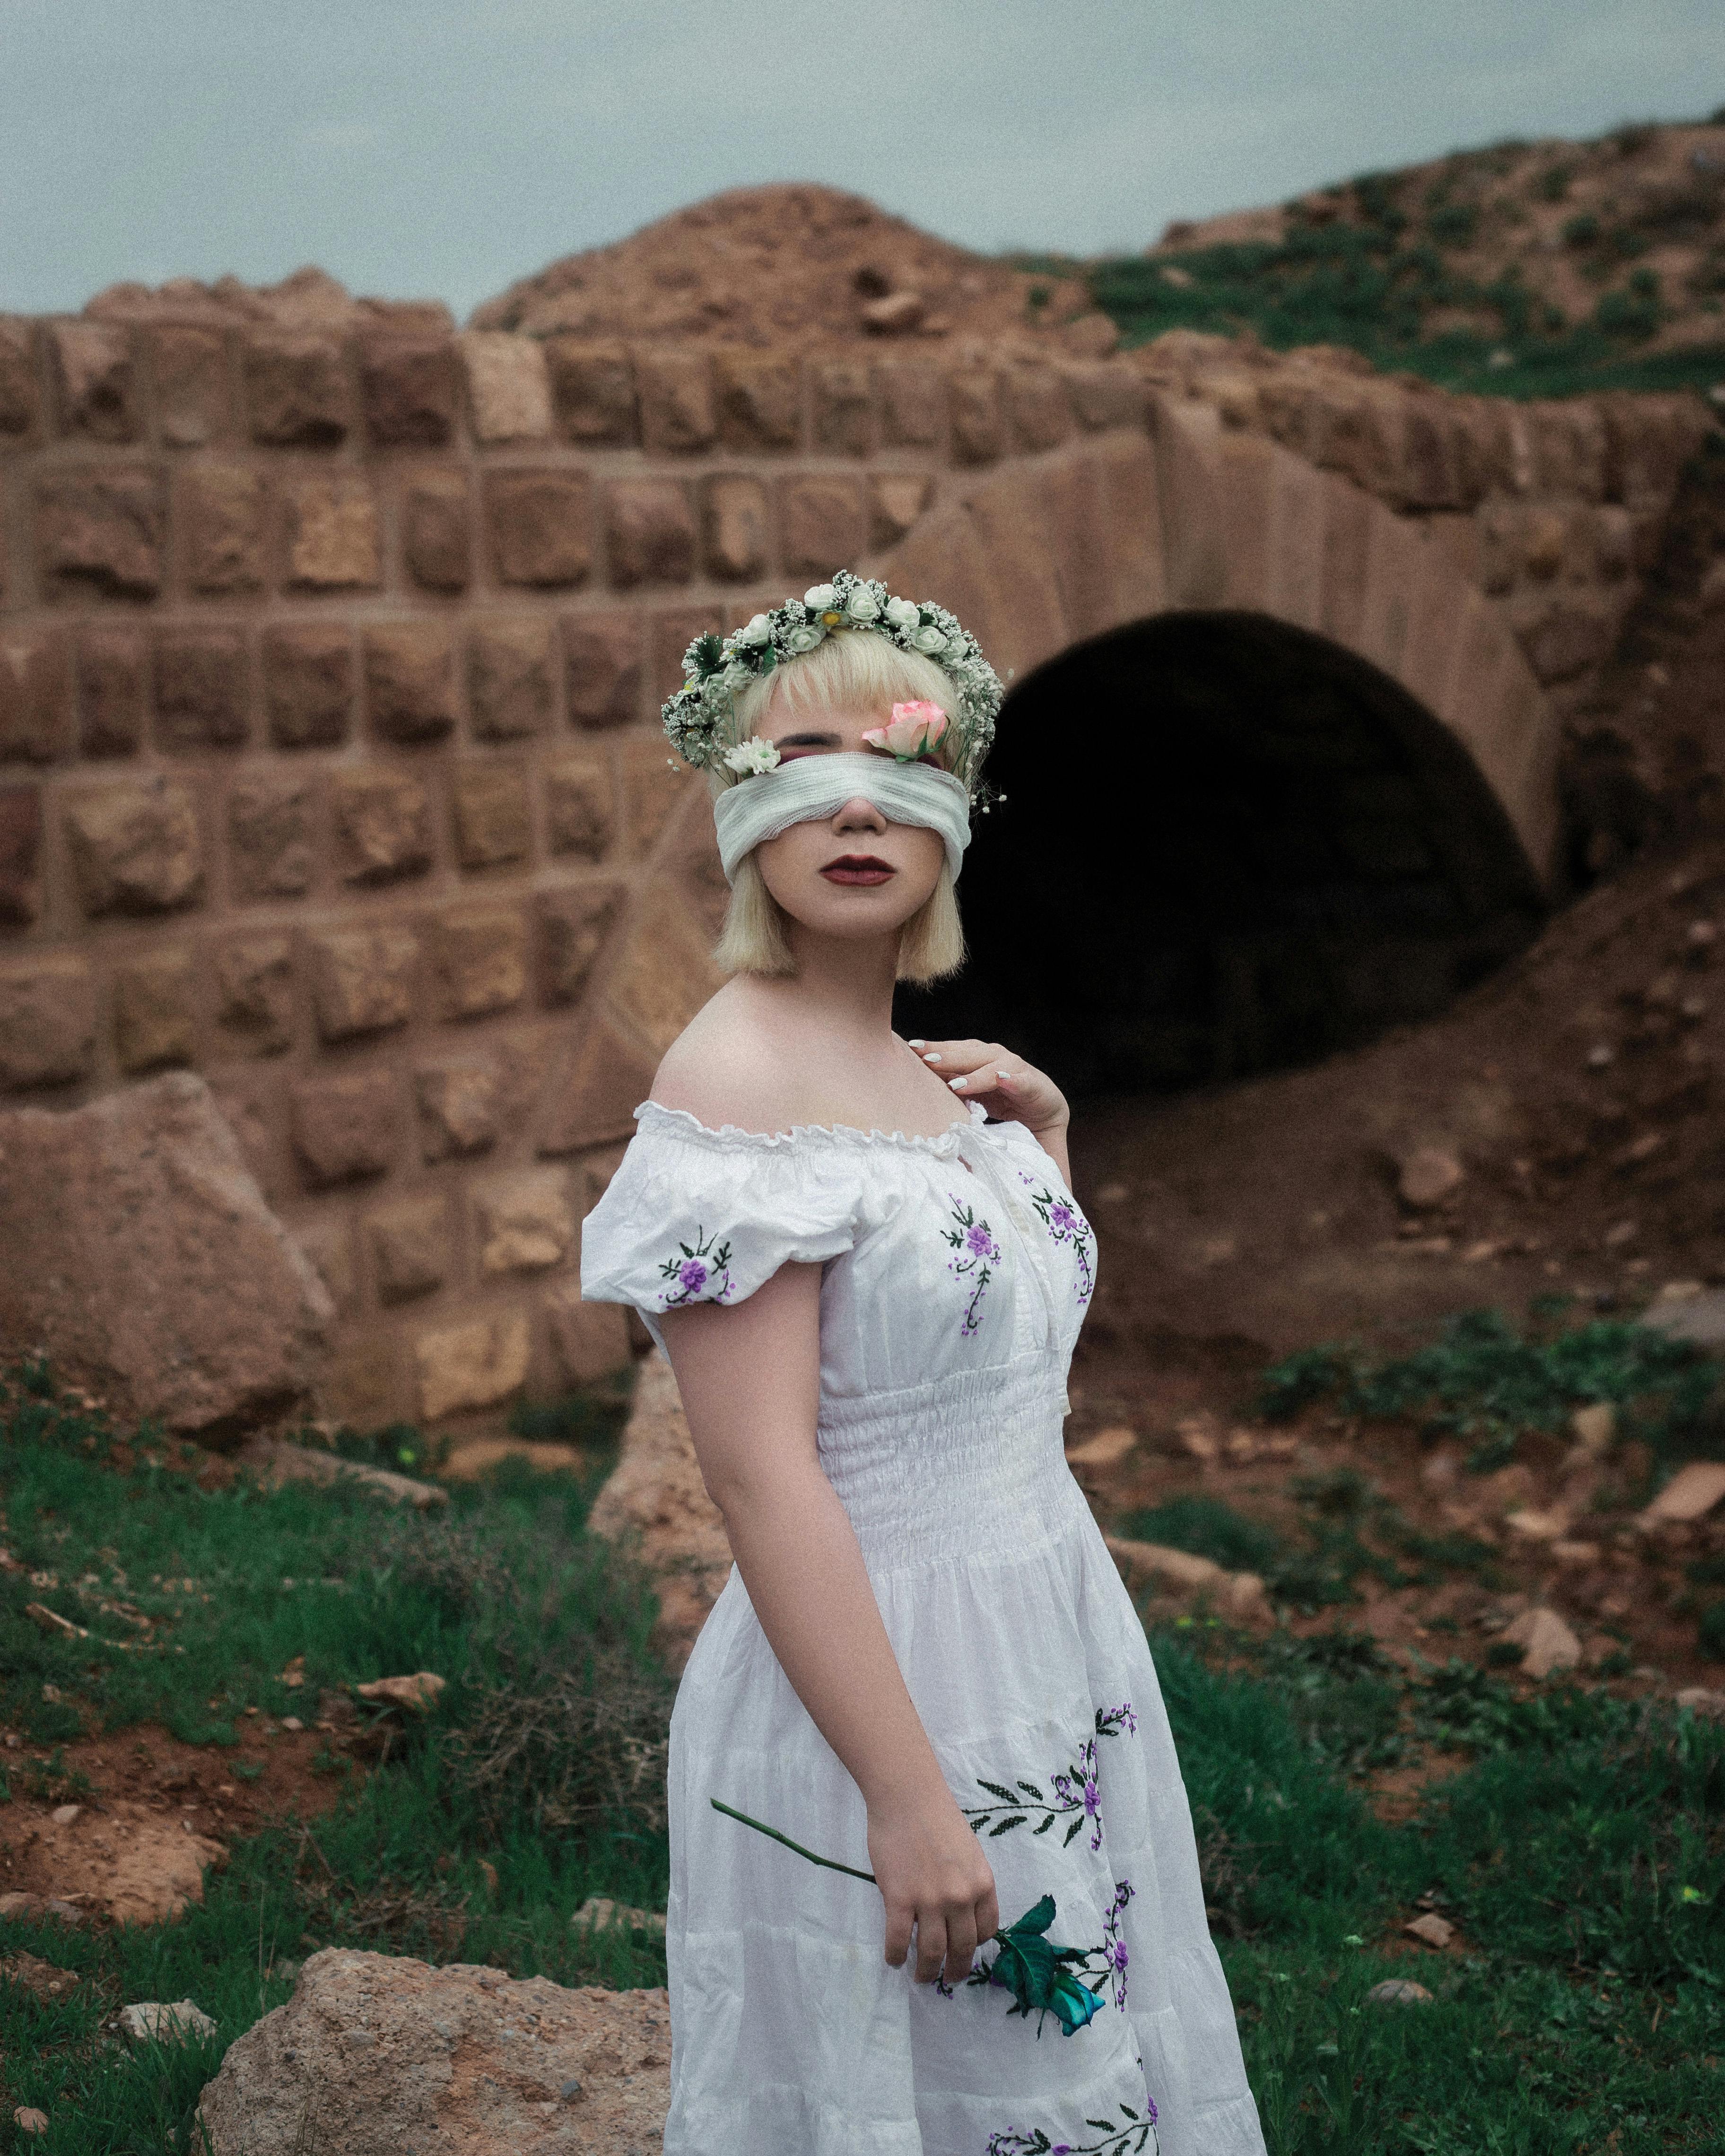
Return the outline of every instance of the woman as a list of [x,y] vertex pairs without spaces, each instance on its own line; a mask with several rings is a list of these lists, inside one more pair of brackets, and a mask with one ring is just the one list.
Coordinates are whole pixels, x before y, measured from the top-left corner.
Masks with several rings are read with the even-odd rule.
[[[891,1027],[894,983],[950,972],[963,954],[953,889],[1001,689],[954,618],[844,573],[725,639],[697,639],[665,725],[686,759],[708,769],[731,904],[717,956],[733,973],[664,1058],[626,1158],[583,1231],[583,1293],[637,1306],[673,1363],[705,1482],[723,1515],[737,1563],[686,1665],[671,1722],[668,1954],[674,2048],[666,2156],[1038,2156],[1053,2151],[1255,2156],[1263,2148],[1224,1983],[1206,1927],[1189,1815],[1142,1630],[1062,1454],[1065,1373],[1094,1279],[1095,1240],[1068,1188],[1065,1103],[1053,1081],[991,1043],[902,1041]],[[1002,1951],[996,1933],[1049,1895],[1048,1939],[1074,1948],[1056,2036],[980,1979]],[[878,1887],[809,1864],[714,1808],[715,1799],[841,1864],[871,1870]]]

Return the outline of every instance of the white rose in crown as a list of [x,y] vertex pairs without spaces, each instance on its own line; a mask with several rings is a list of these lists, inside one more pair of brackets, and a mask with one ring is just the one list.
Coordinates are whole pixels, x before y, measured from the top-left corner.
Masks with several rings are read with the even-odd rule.
[[916,629],[910,637],[910,642],[916,649],[927,655],[937,655],[946,649],[947,639],[940,629],[931,624]]
[[768,617],[765,613],[757,613],[742,628],[737,631],[733,641],[740,646],[757,647],[768,643],[771,632]]
[[931,755],[948,731],[948,716],[942,708],[930,701],[920,700],[894,704],[891,721],[886,727],[865,731],[861,738],[870,748],[902,762],[916,761]]
[[873,622],[880,618],[881,609],[879,603],[865,587],[859,586],[850,594],[846,604],[846,612],[852,619],[861,622]]
[[778,767],[781,760],[779,752],[772,742],[762,737],[756,736],[726,750],[722,759],[727,767],[742,776],[763,774]]
[[830,583],[809,588],[804,593],[804,604],[817,613],[833,608],[837,603],[836,587]]
[[901,630],[914,630],[920,623],[920,609],[916,603],[900,598],[888,598],[884,610],[886,619],[894,628]]
[[811,624],[792,629],[786,639],[786,648],[791,654],[800,655],[817,648],[824,639],[824,630]]

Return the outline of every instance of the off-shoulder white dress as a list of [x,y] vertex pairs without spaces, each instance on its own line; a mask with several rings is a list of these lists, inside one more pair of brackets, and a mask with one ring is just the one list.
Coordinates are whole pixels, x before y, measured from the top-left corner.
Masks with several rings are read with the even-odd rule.
[[683,1672],[670,1727],[668,1954],[674,2060],[665,2156],[1261,2156],[1263,2144],[1224,1979],[1206,1926],[1190,1815],[1153,1666],[1140,1623],[1062,1453],[1065,1373],[1095,1279],[1095,1238],[1041,1147],[1022,1126],[973,1119],[934,1138],[811,1127],[773,1137],[720,1129],[648,1101],[619,1169],[583,1229],[583,1294],[634,1306],[656,1337],[665,1312],[698,1301],[737,1305],[788,1261],[821,1263],[819,1459],[855,1528],[895,1654],[951,1790],[983,1834],[1006,1923],[1051,1892],[1055,1942],[1091,1950],[1104,2006],[1071,2034],[1014,2015],[1001,1988],[922,1985],[882,1958],[882,1907],[875,1887],[814,1866],[710,1808],[714,1795],[831,1858],[868,1870],[864,1800],[782,1672],[734,1567]]

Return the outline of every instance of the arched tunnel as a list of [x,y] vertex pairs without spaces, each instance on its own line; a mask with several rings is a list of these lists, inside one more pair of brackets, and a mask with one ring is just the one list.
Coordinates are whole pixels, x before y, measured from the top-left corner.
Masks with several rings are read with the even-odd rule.
[[901,1029],[932,1038],[974,1034],[1007,1040],[1076,1096],[1183,1091],[1319,1058],[1399,1023],[1431,1016],[1530,941],[1545,911],[1541,891],[1507,816],[1465,748],[1396,682],[1332,642],[1256,613],[1175,613],[1156,616],[1065,650],[1014,686],[1004,708],[988,777],[1004,800],[978,820],[959,890],[971,952],[963,973],[932,989],[901,991]]

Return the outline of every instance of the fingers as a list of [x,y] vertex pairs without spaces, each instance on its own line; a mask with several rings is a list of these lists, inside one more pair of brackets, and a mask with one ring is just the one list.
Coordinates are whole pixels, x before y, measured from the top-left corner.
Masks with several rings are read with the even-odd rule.
[[931,1983],[940,1973],[947,1958],[947,1928],[944,1914],[937,1910],[918,1911],[916,1927],[916,1979],[920,1983]]
[[948,1914],[947,1927],[947,1948],[943,1973],[944,1981],[950,1985],[958,1984],[968,1976],[974,1961],[978,1938],[974,1905],[957,1905]]
[[893,1967],[902,1966],[906,1958],[916,1912],[910,1903],[888,1904],[884,1942],[884,1958]]
[[1005,1074],[1016,1074],[1017,1060],[1000,1044],[967,1040],[942,1041],[911,1041],[908,1045],[926,1065],[946,1079],[952,1090],[963,1095],[978,1096],[993,1090]]

